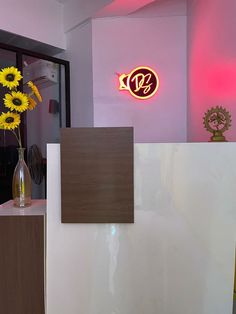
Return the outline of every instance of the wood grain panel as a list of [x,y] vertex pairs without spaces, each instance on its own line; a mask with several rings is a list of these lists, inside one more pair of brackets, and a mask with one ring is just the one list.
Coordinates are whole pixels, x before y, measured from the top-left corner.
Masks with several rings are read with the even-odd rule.
[[61,217],[63,223],[130,223],[134,222],[133,170],[133,128],[68,128],[66,129],[61,129],[61,200],[62,212]]
[[44,216],[1,216],[0,219],[0,313],[9,314],[44,314]]

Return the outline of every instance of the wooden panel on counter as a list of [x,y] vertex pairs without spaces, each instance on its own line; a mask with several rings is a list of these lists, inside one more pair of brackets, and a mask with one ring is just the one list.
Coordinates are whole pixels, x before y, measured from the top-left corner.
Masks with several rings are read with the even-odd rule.
[[0,313],[9,314],[44,314],[44,216],[0,216]]
[[116,128],[105,127],[99,128],[95,127],[93,128],[71,128],[61,129],[61,204],[62,208],[61,217],[63,223],[130,223],[134,222],[133,168],[133,128],[126,127]]

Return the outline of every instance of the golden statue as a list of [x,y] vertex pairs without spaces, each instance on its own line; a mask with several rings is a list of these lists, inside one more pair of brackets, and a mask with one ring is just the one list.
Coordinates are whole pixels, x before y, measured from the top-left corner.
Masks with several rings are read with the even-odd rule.
[[218,107],[213,107],[208,110],[205,114],[203,118],[203,123],[206,130],[214,134],[211,136],[210,141],[219,142],[225,142],[227,141],[224,135],[222,134],[227,130],[228,130],[231,125],[232,120],[231,119],[231,115],[222,107],[216,106]]

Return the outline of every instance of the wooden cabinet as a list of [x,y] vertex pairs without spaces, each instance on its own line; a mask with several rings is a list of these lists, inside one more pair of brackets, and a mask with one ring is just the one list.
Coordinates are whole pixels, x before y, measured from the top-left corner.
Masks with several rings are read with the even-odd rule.
[[22,209],[17,209],[13,207],[11,201],[0,206],[0,301],[1,313],[8,314],[44,314],[44,268],[45,214],[45,200],[35,200],[30,208]]
[[134,198],[133,175],[133,128],[129,127],[92,127],[90,128],[71,128],[61,129],[61,218],[63,223],[134,223]]

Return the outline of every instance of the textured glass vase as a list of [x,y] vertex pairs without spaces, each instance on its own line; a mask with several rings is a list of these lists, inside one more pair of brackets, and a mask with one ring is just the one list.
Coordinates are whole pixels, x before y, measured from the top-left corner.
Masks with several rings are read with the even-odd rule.
[[19,159],[14,171],[12,185],[12,190],[14,206],[17,207],[27,207],[31,205],[31,178],[29,170],[24,160],[24,152],[25,148],[18,148],[18,155]]

